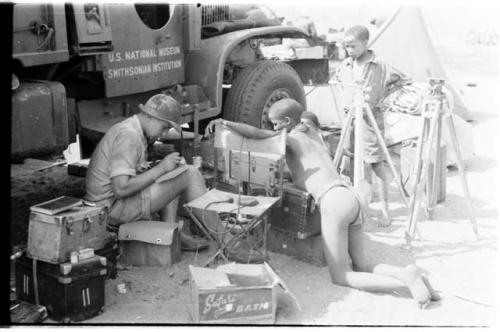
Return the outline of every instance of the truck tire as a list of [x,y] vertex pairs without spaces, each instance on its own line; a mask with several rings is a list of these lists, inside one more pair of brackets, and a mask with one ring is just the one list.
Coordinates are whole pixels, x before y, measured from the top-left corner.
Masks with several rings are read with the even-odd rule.
[[245,123],[261,128],[267,128],[272,129],[272,125],[268,120],[268,112],[271,105],[277,101],[284,98],[293,98],[305,107],[306,103],[305,95],[302,83],[296,71],[290,66],[284,63],[270,60],[255,63],[247,67],[241,71],[234,81],[225,101],[223,116],[227,120]]

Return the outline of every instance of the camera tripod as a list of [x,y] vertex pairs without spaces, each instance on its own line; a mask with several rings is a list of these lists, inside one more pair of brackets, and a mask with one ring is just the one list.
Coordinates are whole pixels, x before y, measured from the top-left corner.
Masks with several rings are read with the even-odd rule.
[[351,128],[354,121],[354,165],[353,184],[356,188],[364,177],[363,148],[364,122],[363,115],[366,114],[369,122],[374,129],[378,142],[382,150],[390,168],[391,172],[395,179],[402,198],[404,203],[408,208],[408,203],[399,173],[396,171],[383,137],[378,127],[374,116],[371,109],[365,102],[364,93],[368,92],[370,88],[362,81],[356,81],[355,84],[333,82],[333,84],[338,84],[355,87],[353,108],[349,110],[347,118],[342,128],[340,139],[334,157],[333,164],[336,170],[338,170],[347,142],[347,139],[350,135]]
[[[415,175],[413,179],[413,191],[410,202],[407,230],[405,234],[406,242],[409,248],[416,232],[418,213],[424,190],[426,186],[426,204],[425,211],[430,220],[432,219],[433,211],[437,201],[437,181],[439,169],[436,165],[439,157],[442,132],[443,115],[447,123],[453,148],[456,156],[459,173],[465,195],[468,212],[475,236],[478,237],[477,224],[474,215],[468,187],[465,175],[464,167],[459,148],[456,132],[446,96],[442,90],[445,82],[444,80],[431,78],[429,81],[429,92],[428,99],[424,105],[424,109],[422,115],[424,122],[417,143],[417,165],[414,169]],[[428,176],[429,169],[431,161],[434,161],[434,166],[432,170],[432,179]]]

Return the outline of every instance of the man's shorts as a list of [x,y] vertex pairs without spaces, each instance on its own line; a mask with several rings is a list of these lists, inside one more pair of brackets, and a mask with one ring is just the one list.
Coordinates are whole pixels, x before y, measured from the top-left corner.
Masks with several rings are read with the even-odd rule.
[[143,220],[147,220],[151,219],[151,187],[149,186],[140,192],[132,196],[130,196],[124,199],[116,199],[110,208],[109,217],[110,217],[109,224],[114,225],[120,225],[126,223],[143,219]]

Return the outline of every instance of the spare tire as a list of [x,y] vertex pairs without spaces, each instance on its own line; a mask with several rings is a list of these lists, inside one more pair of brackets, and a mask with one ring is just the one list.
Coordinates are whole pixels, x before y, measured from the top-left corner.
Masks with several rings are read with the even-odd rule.
[[303,85],[298,74],[292,67],[284,63],[270,60],[266,60],[252,64],[241,71],[233,82],[232,86],[228,93],[224,107],[223,117],[228,120],[245,123],[261,128],[267,128],[272,129],[272,125],[268,120],[268,111],[271,105],[277,101],[284,98],[293,98],[306,108],[306,100]]

